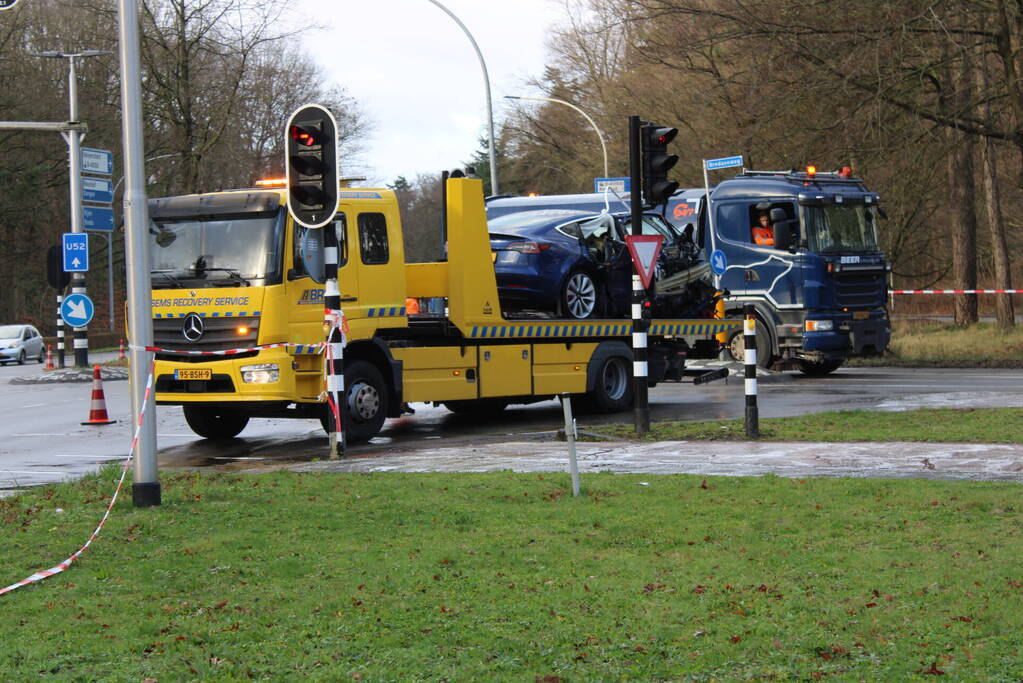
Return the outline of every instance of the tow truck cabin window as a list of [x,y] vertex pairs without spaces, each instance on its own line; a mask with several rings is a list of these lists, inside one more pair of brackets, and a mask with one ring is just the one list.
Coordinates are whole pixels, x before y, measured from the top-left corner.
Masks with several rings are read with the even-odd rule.
[[314,229],[308,228],[294,223],[293,256],[294,272],[290,277],[295,278],[308,276],[321,285],[325,280],[324,252],[323,251],[325,231],[332,229],[336,231],[340,242],[339,267],[344,266],[347,262],[347,236],[346,223],[344,214],[339,214],[331,225]]
[[282,213],[276,212],[270,214],[250,214],[196,218],[155,219],[150,222],[149,241],[152,269],[152,283],[154,288],[247,286],[275,284],[281,281],[283,226]]
[[830,253],[875,251],[879,250],[876,236],[874,208],[862,205],[835,204],[831,205],[815,205],[802,207],[804,227],[812,249],[819,253]]
[[367,265],[386,264],[389,259],[389,255],[386,220],[384,215],[380,213],[361,213],[358,217],[358,224],[362,262]]

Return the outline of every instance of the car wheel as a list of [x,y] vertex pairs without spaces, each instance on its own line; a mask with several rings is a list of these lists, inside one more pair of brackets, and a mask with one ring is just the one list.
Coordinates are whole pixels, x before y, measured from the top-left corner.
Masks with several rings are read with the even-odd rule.
[[346,421],[343,425],[347,440],[351,442],[366,441],[379,433],[386,418],[389,395],[382,375],[376,366],[366,361],[357,360],[345,366],[346,398]]
[[560,303],[561,313],[564,317],[583,319],[594,317],[600,309],[600,300],[599,291],[592,277],[584,271],[576,270],[569,274],[562,288]]
[[26,354],[24,350],[21,350],[18,357],[17,362],[20,365],[24,365],[26,362]]
[[45,361],[45,355],[46,357],[45,349],[40,349],[40,352],[37,361],[39,364],[43,364]]
[[582,407],[584,411],[600,413],[609,413],[618,412],[628,409],[633,403],[633,385],[631,369],[629,360],[622,356],[613,356],[603,360],[599,368],[594,388],[585,395]]
[[[757,317],[755,330],[757,349],[757,366],[765,369],[774,363],[769,334],[763,322]],[[733,360],[744,363],[745,351],[744,334],[742,328],[729,338],[727,348]]]
[[799,360],[799,368],[802,373],[812,377],[823,377],[833,372],[843,365],[845,359],[839,359],[835,360],[828,360],[816,362],[805,360]]
[[185,419],[190,428],[198,435],[208,439],[216,440],[229,439],[238,435],[245,427],[249,421],[249,417],[238,412],[198,405],[184,405],[183,409]]
[[508,405],[508,401],[501,399],[480,399],[476,400],[464,400],[448,401],[443,403],[444,407],[456,414],[471,415],[481,417],[492,417],[497,415],[504,411]]

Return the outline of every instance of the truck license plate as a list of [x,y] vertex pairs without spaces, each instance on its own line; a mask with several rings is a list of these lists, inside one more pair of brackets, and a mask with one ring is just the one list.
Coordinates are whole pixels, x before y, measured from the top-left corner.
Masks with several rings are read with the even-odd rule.
[[869,319],[870,311],[855,311],[853,314],[853,318],[857,320]]
[[174,369],[174,378],[177,380],[212,380],[212,370],[208,368],[188,368],[186,369]]

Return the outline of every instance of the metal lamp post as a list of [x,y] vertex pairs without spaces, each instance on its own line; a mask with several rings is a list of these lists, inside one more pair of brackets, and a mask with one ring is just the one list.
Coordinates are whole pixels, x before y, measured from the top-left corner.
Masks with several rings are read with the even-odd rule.
[[[71,233],[84,233],[83,222],[81,167],[81,141],[85,134],[77,132],[62,132],[69,148]],[[68,93],[69,97],[69,124],[79,123],[76,64],[76,59],[112,54],[109,50],[86,50],[72,53],[53,51],[33,53],[33,56],[57,59],[69,59]],[[89,367],[88,350],[87,327],[74,328],[74,355],[76,367]],[[86,294],[85,275],[77,272],[72,275],[72,292]]]
[[603,165],[604,177],[608,177],[608,156],[604,136],[592,118],[584,111],[578,107],[566,101],[560,99],[534,96],[522,96],[506,95],[505,99],[522,100],[529,100],[549,102],[565,105],[577,112],[584,117],[597,134],[601,146],[603,157]]
[[496,161],[495,134],[490,84],[488,72],[484,58],[474,38],[462,21],[446,7],[437,0],[428,0],[452,18],[467,36],[479,60],[483,72],[486,97],[486,103],[488,122],[489,140],[488,144],[491,182],[491,194],[496,195],[500,193],[499,188]]

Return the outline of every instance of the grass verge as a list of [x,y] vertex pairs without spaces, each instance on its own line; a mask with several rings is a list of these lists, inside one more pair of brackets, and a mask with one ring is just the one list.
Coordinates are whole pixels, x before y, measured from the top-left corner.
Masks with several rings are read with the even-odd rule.
[[[884,412],[863,410],[826,412],[786,418],[760,418],[759,423],[761,439],[779,441],[823,441],[827,442],[882,441],[994,443],[1023,443],[1023,408],[991,408],[987,409],[923,409],[895,412]],[[644,438],[637,439],[633,425],[618,424],[587,427],[590,432],[624,439],[650,441],[701,440],[746,440],[744,420],[653,423]]]
[[[1019,485],[1007,483],[609,475],[583,475],[584,497],[572,498],[567,476],[530,474],[276,474],[251,476],[182,474],[163,476],[163,506],[139,511],[121,502],[99,539],[67,573],[0,598],[4,647],[0,649],[0,668],[11,681],[51,675],[66,680],[418,680],[707,680],[770,679],[924,680],[941,672],[963,680],[1009,680],[1023,675],[1023,568]],[[37,489],[0,501],[0,567],[11,582],[66,557],[95,525],[117,473],[110,469],[77,483]]]
[[992,323],[980,323],[963,328],[947,323],[939,323],[923,320],[897,320],[893,322],[892,340],[889,351],[881,357],[850,359],[849,364],[858,366],[955,367],[997,367],[1018,368],[1023,367],[1023,324],[1005,330]]

